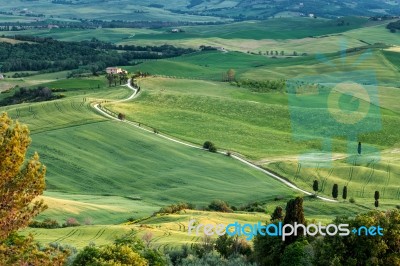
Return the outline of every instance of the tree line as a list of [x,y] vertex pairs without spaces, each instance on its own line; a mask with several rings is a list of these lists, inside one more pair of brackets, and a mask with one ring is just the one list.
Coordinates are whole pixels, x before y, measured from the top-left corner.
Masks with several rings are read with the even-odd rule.
[[69,21],[49,20],[45,20],[29,22],[17,22],[19,21],[11,22],[0,22],[0,28],[4,31],[22,31],[30,29],[39,28],[47,28],[49,24],[57,26],[62,29],[86,29],[109,28],[145,28],[156,29],[172,27],[188,26],[207,25],[218,25],[225,24],[225,22],[219,21],[200,22],[194,21],[175,21],[177,22],[169,21],[133,21],[115,20],[107,21],[95,19],[92,20],[88,19],[81,19],[77,20]]
[[[131,60],[138,59],[159,59],[172,57],[194,52],[192,49],[177,48],[171,45],[155,46],[117,46],[96,40],[79,42],[63,42],[47,38],[39,38],[31,36],[16,36],[15,39],[26,41],[35,41],[35,43],[20,43],[16,44],[4,43],[0,43],[0,62],[2,62],[1,72],[20,71],[41,71],[45,70],[58,71],[76,69],[83,66],[97,66],[98,70],[103,69],[107,66],[122,65],[129,65]],[[122,49],[124,52],[117,52]]]
[[39,86],[40,87],[29,89],[31,88],[21,87],[12,94],[14,95],[3,98],[0,102],[0,106],[12,105],[27,102],[37,102],[48,101],[58,99],[65,97],[65,95],[61,94],[55,94],[54,91],[60,92],[60,90],[52,89],[47,87]]
[[388,29],[393,33],[394,33],[398,30],[400,30],[400,20],[394,22],[390,22],[386,27]]

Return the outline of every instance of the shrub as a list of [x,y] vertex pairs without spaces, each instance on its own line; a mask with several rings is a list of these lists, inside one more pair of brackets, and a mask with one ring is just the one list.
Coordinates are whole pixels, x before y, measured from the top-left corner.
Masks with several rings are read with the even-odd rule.
[[160,214],[171,214],[176,213],[182,210],[187,209],[194,209],[194,205],[189,203],[177,203],[179,204],[174,204],[167,206],[161,208],[157,213]]
[[63,227],[73,227],[80,226],[80,224],[77,220],[76,218],[70,217],[71,218],[67,218],[65,224],[64,222]]
[[118,119],[121,120],[125,120],[125,114],[121,113],[118,114]]
[[350,203],[355,203],[356,202],[354,198],[352,196],[349,200]]
[[89,217],[87,217],[86,219],[85,217],[84,224],[87,225],[92,225],[93,223],[93,219]]
[[212,211],[223,212],[233,212],[233,211],[226,202],[225,202],[221,200],[214,200],[208,205],[208,209]]
[[210,151],[211,152],[215,152],[213,153],[217,152],[217,149],[215,145],[210,141],[206,141],[205,143],[204,141],[203,148],[205,149]]
[[47,218],[41,222],[37,221],[33,221],[29,226],[29,227],[36,228],[44,228],[48,229],[61,228],[61,225],[55,220],[54,220]]
[[241,211],[252,212],[259,212],[263,213],[265,212],[265,208],[264,207],[261,203],[257,202],[252,202],[254,203],[249,203],[243,206],[241,206],[239,210]]

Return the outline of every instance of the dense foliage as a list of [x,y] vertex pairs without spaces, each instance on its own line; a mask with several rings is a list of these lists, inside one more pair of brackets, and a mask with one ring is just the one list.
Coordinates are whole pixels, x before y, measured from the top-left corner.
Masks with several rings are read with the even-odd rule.
[[92,245],[87,246],[79,253],[77,255],[72,265],[77,266],[102,265],[121,265],[144,266],[151,265],[158,266],[167,265],[166,258],[158,251],[147,247],[142,240],[137,237],[136,233],[134,231],[116,240],[113,245],[99,247]]
[[192,204],[188,203],[177,203],[179,204],[174,204],[167,206],[161,208],[157,213],[160,214],[172,214],[177,213],[183,210],[188,209],[193,209],[195,208]]
[[29,135],[29,131],[27,127],[11,120],[4,112],[0,117],[0,206],[0,265],[61,265],[65,259],[66,253],[60,251],[52,248],[47,248],[41,249],[36,245],[31,237],[22,237],[17,235],[16,231],[25,227],[29,224],[32,218],[36,216],[46,208],[42,200],[36,200],[37,197],[42,194],[45,188],[45,177],[46,169],[39,160],[39,156],[35,153],[29,161],[25,163],[25,157],[31,141]]
[[261,81],[251,80],[242,80],[232,83],[232,84],[238,87],[242,87],[247,88],[252,91],[255,92],[264,93],[274,91],[282,92],[285,90],[286,86],[286,82],[283,80],[265,80]]
[[63,42],[54,40],[50,38],[39,38],[31,36],[15,36],[18,40],[34,42],[36,43],[23,43],[13,44],[0,42],[0,62],[2,63],[1,72],[18,71],[35,71],[50,70],[55,71],[76,69],[82,66],[91,66],[98,70],[103,70],[108,66],[125,65],[129,65],[131,60],[150,59],[158,59],[172,57],[195,51],[191,49],[177,48],[171,45],[153,46],[136,46],[132,45],[126,46],[118,46],[93,39],[91,41],[73,42]]
[[61,94],[54,94],[52,90],[46,87],[39,86],[38,88],[31,89],[23,87],[21,87],[17,90],[16,90],[12,96],[7,97],[0,101],[0,105],[2,106],[9,105],[18,104],[26,102],[36,102],[47,101],[61,98],[64,96]]
[[400,30],[400,20],[394,22],[390,22],[386,27],[388,29],[392,31],[393,32],[397,32],[395,31]]

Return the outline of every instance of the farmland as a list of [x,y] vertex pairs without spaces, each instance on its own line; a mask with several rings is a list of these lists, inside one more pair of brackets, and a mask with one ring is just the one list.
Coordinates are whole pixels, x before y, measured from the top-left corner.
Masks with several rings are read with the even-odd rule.
[[[304,195],[304,213],[308,221],[329,223],[337,216],[353,216],[374,209],[374,191],[380,191],[380,210],[399,208],[400,192],[400,141],[399,123],[400,70],[399,33],[384,28],[393,19],[346,16],[349,10],[338,2],[314,17],[303,13],[298,5],[282,9],[278,0],[267,12],[261,13],[257,10],[272,4],[250,6],[244,1],[172,1],[168,7],[161,1],[146,1],[136,5],[124,0],[117,6],[101,1],[86,0],[54,5],[48,1],[13,1],[3,6],[14,14],[0,14],[0,22],[25,23],[75,23],[83,27],[41,27],[0,31],[0,43],[32,45],[34,50],[47,41],[63,47],[73,42],[78,47],[85,46],[92,54],[101,53],[105,61],[99,62],[85,54],[75,56],[76,66],[64,67],[71,58],[69,53],[56,52],[61,64],[31,69],[32,62],[19,63],[13,58],[6,58],[12,63],[0,81],[0,102],[26,89],[47,88],[58,97],[48,101],[29,100],[1,107],[11,118],[28,125],[32,140],[28,155],[38,152],[41,161],[47,167],[46,190],[40,198],[49,206],[35,220],[53,219],[61,224],[70,219],[78,220],[81,226],[51,229],[29,228],[22,230],[24,235],[32,234],[41,244],[58,243],[71,245],[81,249],[92,243],[100,246],[112,243],[118,237],[134,229],[141,237],[150,231],[154,236],[150,244],[161,251],[203,241],[201,237],[187,236],[187,223],[192,218],[204,223],[267,222],[277,205],[284,208],[289,199]],[[118,61],[129,74],[142,73],[134,81],[141,91],[132,99],[124,102],[133,92],[127,86],[107,81],[104,65],[131,52],[129,59]],[[251,164],[264,168],[305,191],[313,193],[313,180],[320,182],[315,194],[331,200],[333,184],[339,185],[338,202],[325,201],[291,188],[270,175],[253,168]],[[170,26],[126,27],[89,27],[92,18],[111,23],[146,22],[159,22]],[[160,208],[180,202],[191,203],[194,208],[167,214],[155,214]],[[340,126],[336,114],[349,118],[348,113],[369,118],[359,124]],[[214,200],[223,200],[235,211],[228,213],[210,211],[208,205]],[[98,113],[94,107],[98,104],[124,119],[111,119]],[[371,94],[343,93],[354,82]],[[251,212],[241,208],[247,204],[256,202],[262,207],[263,212]],[[214,153],[200,148],[207,141],[211,141],[220,153]],[[122,45],[164,46],[161,53],[154,47],[125,49]],[[393,12],[399,5],[385,3],[381,9]],[[32,59],[36,62],[52,52],[44,50]],[[349,189],[347,199],[340,198],[344,185]],[[19,40],[16,35],[36,36],[28,41]],[[330,106],[330,96],[338,98],[338,105]],[[366,115],[358,108],[365,105],[369,108]],[[362,14],[376,15],[375,11],[369,9]],[[199,148],[182,145],[179,141],[195,145]],[[248,164],[235,160],[235,156],[243,158]],[[357,155],[357,145],[360,140],[362,147]],[[168,54],[181,48],[194,48]],[[308,165],[306,160],[321,159]],[[317,8],[321,1],[312,1]],[[51,16],[46,9],[55,9]],[[245,16],[237,10],[246,10]],[[14,9],[16,5],[27,9]]]

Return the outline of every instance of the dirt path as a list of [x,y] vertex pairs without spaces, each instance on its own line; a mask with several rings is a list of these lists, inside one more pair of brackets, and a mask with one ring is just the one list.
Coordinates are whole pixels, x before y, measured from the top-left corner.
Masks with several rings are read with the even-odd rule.
[[[311,195],[314,193],[309,192],[298,187],[292,183],[265,169],[260,167],[257,165],[237,155],[231,155],[232,158],[237,160],[246,165],[264,173],[265,174],[275,179],[289,187],[293,189],[301,192],[307,195]],[[142,130],[155,134],[154,131],[142,127],[137,123],[132,122],[127,120],[121,120],[114,116],[108,113],[102,109],[100,103],[95,103],[93,106],[96,111],[106,117],[114,120],[128,124]],[[204,150],[201,146],[182,141],[163,134],[157,133],[157,136],[173,142],[193,148],[197,149]],[[138,90],[131,85],[131,80],[128,80],[128,83],[124,86],[126,86],[134,92],[128,98],[116,101],[114,102],[124,102],[129,101],[136,98],[139,94]],[[335,200],[319,196],[316,197],[322,200],[330,202],[338,202]],[[219,154],[226,156],[228,154],[224,151],[218,151]]]

